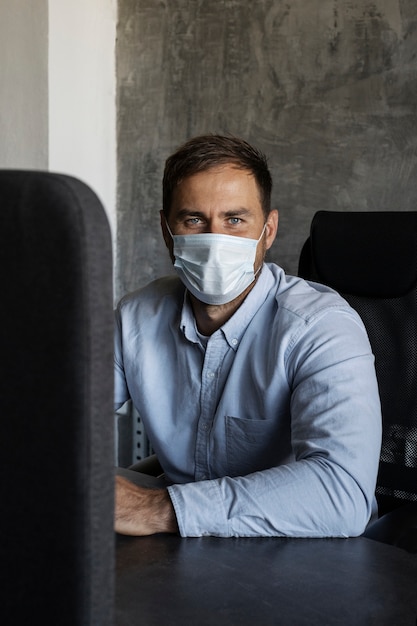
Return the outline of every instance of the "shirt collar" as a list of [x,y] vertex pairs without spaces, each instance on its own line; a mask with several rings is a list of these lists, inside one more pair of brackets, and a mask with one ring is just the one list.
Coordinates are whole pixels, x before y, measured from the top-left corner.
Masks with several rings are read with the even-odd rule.
[[[221,332],[232,349],[237,350],[240,341],[247,327],[254,316],[266,299],[274,282],[274,278],[272,273],[267,264],[264,263],[254,286],[240,306],[234,314],[214,335]],[[180,326],[182,331],[187,339],[194,343],[200,343],[197,334],[195,320],[187,289],[185,291]]]

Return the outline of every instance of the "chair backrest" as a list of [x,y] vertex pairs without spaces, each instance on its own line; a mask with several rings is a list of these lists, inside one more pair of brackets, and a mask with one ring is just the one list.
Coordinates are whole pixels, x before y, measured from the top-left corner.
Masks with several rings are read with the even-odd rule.
[[40,172],[0,171],[0,277],[1,301],[0,352],[2,363],[0,382],[1,411],[0,424],[0,538],[0,563],[1,581],[0,622],[7,625],[36,623],[55,626],[112,625],[114,562],[113,498],[114,491],[112,326],[112,262],[110,229],[103,209],[97,197],[86,185],[71,177]]
[[366,327],[374,354],[383,414],[383,439],[376,493],[381,515],[408,501],[417,501],[417,212],[334,212],[320,211],[313,217],[310,235],[301,252],[299,267],[299,276],[334,287],[360,315]]

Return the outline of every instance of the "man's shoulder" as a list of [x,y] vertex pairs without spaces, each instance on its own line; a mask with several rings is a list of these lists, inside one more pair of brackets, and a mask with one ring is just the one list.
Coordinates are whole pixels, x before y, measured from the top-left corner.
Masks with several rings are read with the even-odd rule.
[[[281,270],[279,280],[276,284],[275,297],[279,310],[281,314],[287,314],[291,317],[295,317],[306,323],[307,323],[331,311],[339,310],[356,316],[354,311],[343,297],[331,288],[321,284],[305,280],[299,277],[288,275]],[[270,267],[271,271],[275,274],[274,268]]]
[[184,288],[180,280],[177,276],[173,275],[159,278],[136,290],[125,295],[119,302],[117,307],[120,312],[125,312],[140,309],[153,308],[161,306],[171,306],[175,308],[182,305],[184,297]]

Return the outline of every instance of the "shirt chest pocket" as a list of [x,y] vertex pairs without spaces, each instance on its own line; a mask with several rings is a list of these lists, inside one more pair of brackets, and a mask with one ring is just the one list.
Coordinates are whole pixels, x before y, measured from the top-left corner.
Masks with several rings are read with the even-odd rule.
[[239,418],[231,416],[225,416],[225,423],[228,476],[240,476],[272,467],[280,463],[283,454],[288,453],[288,438],[279,433],[279,420],[272,419],[264,420],[256,420]]

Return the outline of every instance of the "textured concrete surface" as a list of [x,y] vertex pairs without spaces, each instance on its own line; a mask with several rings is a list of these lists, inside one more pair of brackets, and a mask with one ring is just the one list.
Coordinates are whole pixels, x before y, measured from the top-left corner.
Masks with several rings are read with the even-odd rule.
[[232,132],[256,144],[267,153],[274,180],[273,205],[280,209],[280,231],[269,258],[283,266],[288,273],[296,273],[299,253],[308,232],[311,219],[316,210],[416,210],[417,172],[417,9],[416,0],[252,0],[119,0],[117,59],[118,101],[118,232],[116,291],[119,296],[170,270],[170,263],[159,232],[160,184],[165,158],[183,141],[196,134],[211,132]]

